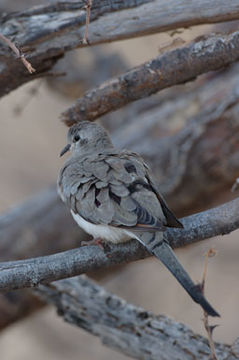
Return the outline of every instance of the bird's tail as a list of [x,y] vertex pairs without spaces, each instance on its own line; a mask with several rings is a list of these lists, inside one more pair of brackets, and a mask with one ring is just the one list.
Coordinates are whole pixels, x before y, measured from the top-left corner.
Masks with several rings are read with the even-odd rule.
[[152,254],[156,256],[168,269],[175,277],[182,286],[196,303],[200,304],[202,308],[206,311],[208,315],[215,316],[220,316],[213,308],[206,299],[203,294],[199,286],[195,285],[188,274],[178,260],[173,251],[171,247],[166,242],[162,240],[162,233],[151,233],[149,237],[149,233],[142,233],[140,237],[140,242],[142,242]]

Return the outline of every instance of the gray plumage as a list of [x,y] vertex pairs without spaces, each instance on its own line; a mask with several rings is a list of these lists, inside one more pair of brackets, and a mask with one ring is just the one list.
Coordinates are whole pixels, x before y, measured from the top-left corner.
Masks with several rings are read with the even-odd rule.
[[68,133],[68,143],[60,155],[71,149],[71,155],[61,170],[58,179],[58,191],[63,201],[68,205],[75,220],[84,230],[95,237],[100,237],[107,241],[118,243],[134,238],[141,242],[147,249],[163,262],[193,299],[200,304],[209,315],[219,316],[207,301],[198,287],[194,283],[178,261],[171,248],[163,239],[163,231],[168,227],[182,227],[182,225],[168,208],[157,187],[156,182],[149,168],[138,154],[127,151],[118,151],[113,145],[106,131],[98,124],[85,121],[71,127]]

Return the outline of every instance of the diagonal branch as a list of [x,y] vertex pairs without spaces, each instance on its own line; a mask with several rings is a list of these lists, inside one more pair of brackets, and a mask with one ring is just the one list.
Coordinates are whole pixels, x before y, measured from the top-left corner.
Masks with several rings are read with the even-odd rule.
[[[174,360],[182,359],[187,360],[195,359],[208,360],[210,355],[210,351],[207,339],[193,332],[190,328],[163,315],[156,316],[150,312],[136,306],[128,303],[119,297],[108,292],[103,288],[95,284],[83,276],[77,278],[58,281],[46,286],[41,286],[36,292],[47,301],[55,306],[60,314],[66,322],[81,328],[100,338],[103,344],[131,357],[138,359],[159,360],[163,360],[167,359]],[[215,346],[217,355],[220,360],[234,360],[238,359],[239,354],[236,350],[236,346],[216,343]]]
[[[0,289],[5,291],[27,287],[37,286],[41,283],[48,283],[60,279],[77,275],[104,267],[108,267],[116,264],[128,262],[144,258],[150,254],[136,241],[132,241],[124,244],[110,246],[110,249],[104,252],[97,246],[87,246],[48,256],[31,259],[10,262],[0,263]],[[165,238],[174,248],[186,245],[221,234],[226,234],[231,232],[239,227],[239,198],[213,209],[184,218],[183,223],[186,229],[182,230],[168,229],[165,234]]]
[[[0,33],[19,44],[24,52],[28,53],[28,58],[37,70],[37,74],[30,76],[13,57],[7,47],[0,46],[0,74],[1,80],[0,97],[21,85],[39,76],[44,76],[53,66],[57,60],[63,56],[65,52],[78,47],[87,46],[82,41],[84,37],[86,12],[85,1],[79,1],[59,1],[54,4],[38,6],[25,11],[6,15],[0,18]],[[121,1],[115,0],[110,1],[94,0],[91,10],[91,20],[89,28],[89,40],[91,45],[146,35],[169,30],[201,24],[220,22],[239,19],[238,0],[231,0],[226,5],[224,0],[213,0],[183,1],[171,0],[166,2],[162,0],[125,0]]]
[[83,97],[79,98],[75,104],[62,114],[63,121],[69,126],[81,120],[93,120],[109,112],[120,108],[131,102],[151,95],[161,90],[177,84],[181,84],[194,79],[199,75],[211,71],[215,71],[235,62],[239,59],[239,30],[229,35],[214,35],[204,39],[196,41],[186,46],[165,53],[146,63],[131,70],[120,76],[105,82],[98,87],[85,93]]

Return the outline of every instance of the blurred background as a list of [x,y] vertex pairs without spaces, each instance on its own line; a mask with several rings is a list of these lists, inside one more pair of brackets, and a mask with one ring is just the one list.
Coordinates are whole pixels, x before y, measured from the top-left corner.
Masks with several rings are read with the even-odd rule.
[[[64,161],[59,158],[59,153],[65,143],[67,129],[59,118],[60,113],[74,103],[74,99],[86,90],[115,74],[142,63],[158,55],[161,48],[170,43],[169,35],[163,34],[109,44],[91,49],[78,49],[66,57],[74,66],[74,74],[66,77],[47,80],[37,80],[21,87],[1,100],[0,164],[1,174],[0,199],[0,209],[3,213],[50,185],[56,183],[58,172]],[[25,320],[12,325],[2,332],[0,338],[1,358],[9,360],[30,360],[33,353],[35,360],[46,358],[54,359],[87,360],[126,359],[126,357],[103,346],[98,339],[79,329],[66,324],[56,314],[54,309],[49,306],[41,310]],[[193,302],[159,261],[151,258],[122,267],[112,275],[103,276],[100,282],[108,290],[133,303],[157,314],[162,313],[189,325],[193,330],[205,335],[201,319],[202,315],[201,309]],[[239,300],[238,259],[239,244],[238,239],[238,231],[228,236],[216,238],[176,251],[178,257],[195,281],[201,281],[205,253],[211,246],[217,250],[217,255],[209,261],[206,289],[207,297],[221,315],[221,319],[210,321],[220,325],[214,332],[215,340],[231,343],[239,334],[239,320],[235,314]],[[179,37],[186,42],[211,29],[207,26],[201,27],[185,31]],[[106,125],[111,130],[113,118],[116,125],[121,123],[124,113],[118,111],[104,120]],[[2,0],[0,6],[4,10],[16,10],[16,2]],[[114,64],[111,69],[104,67],[105,59],[111,59]],[[27,6],[33,5],[34,1],[28,1]],[[64,63],[58,68],[64,70]]]

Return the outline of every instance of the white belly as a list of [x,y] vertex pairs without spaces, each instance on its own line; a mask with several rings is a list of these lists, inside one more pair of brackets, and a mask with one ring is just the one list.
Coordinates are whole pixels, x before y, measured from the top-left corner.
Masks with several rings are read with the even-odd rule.
[[81,228],[86,232],[91,235],[95,238],[100,238],[113,243],[125,242],[133,238],[139,240],[136,235],[132,232],[119,228],[107,225],[96,225],[89,222],[82,218],[80,215],[76,214],[71,210],[71,213],[74,219]]

